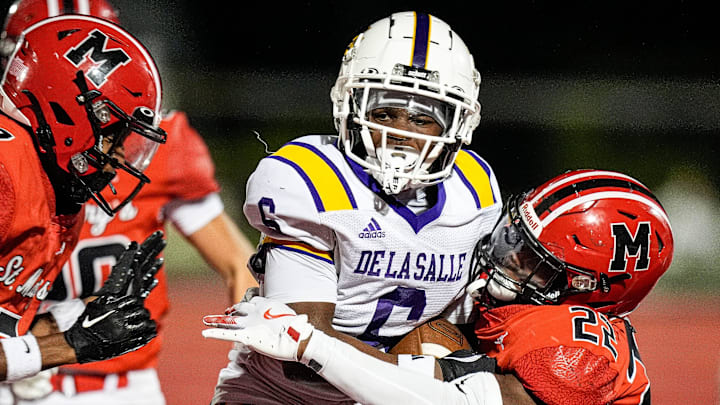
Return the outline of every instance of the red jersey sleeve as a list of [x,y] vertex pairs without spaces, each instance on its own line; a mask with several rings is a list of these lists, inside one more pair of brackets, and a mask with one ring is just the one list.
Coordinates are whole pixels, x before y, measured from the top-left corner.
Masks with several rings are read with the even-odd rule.
[[159,147],[166,148],[165,176],[167,176],[167,192],[175,198],[190,200],[201,198],[220,189],[219,185],[215,178],[215,168],[207,146],[197,131],[190,125],[187,115],[182,112],[171,112],[162,122],[160,126],[168,132],[168,143]]
[[546,306],[513,305],[484,312],[475,330],[481,350],[498,360],[498,365],[503,372],[515,374],[525,387],[545,404],[642,404],[649,396],[649,383],[645,369],[640,360],[631,327],[623,318],[609,318],[587,307],[566,305]]
[[3,197],[0,200],[0,247],[6,241],[6,237],[12,224],[15,213],[15,192],[10,174],[8,173],[3,164],[0,164],[0,193]]

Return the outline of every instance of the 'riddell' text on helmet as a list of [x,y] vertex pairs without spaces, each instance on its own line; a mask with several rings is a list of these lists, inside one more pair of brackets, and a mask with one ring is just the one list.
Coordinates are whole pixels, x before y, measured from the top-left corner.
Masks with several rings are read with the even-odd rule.
[[[341,148],[351,161],[359,165],[376,179],[387,194],[396,194],[407,189],[431,185],[442,181],[450,175],[455,158],[461,146],[471,142],[472,133],[480,121],[480,105],[478,101],[480,76],[474,66],[473,58],[461,38],[444,22],[435,16],[412,12],[400,12],[373,23],[367,30],[356,36],[345,52],[337,80],[331,91],[336,128],[339,132]],[[431,117],[443,128],[439,137],[373,123],[368,116],[373,109],[382,107],[400,108]],[[394,137],[419,140],[423,146],[418,150],[394,146],[388,140]],[[379,141],[373,141],[371,131],[382,134]]]
[[[53,185],[60,194],[79,204],[93,198],[103,210],[112,215],[125,205],[149,179],[141,173],[147,167],[159,144],[165,142],[166,134],[159,127],[162,90],[157,68],[149,53],[138,41],[123,29],[108,21],[88,16],[66,15],[42,20],[22,32],[0,83],[0,107],[7,115],[30,128],[37,139],[40,156],[51,178],[66,177],[61,181],[53,181]],[[138,186],[127,196],[123,196],[111,205],[99,193],[115,175],[117,168],[136,178]]]

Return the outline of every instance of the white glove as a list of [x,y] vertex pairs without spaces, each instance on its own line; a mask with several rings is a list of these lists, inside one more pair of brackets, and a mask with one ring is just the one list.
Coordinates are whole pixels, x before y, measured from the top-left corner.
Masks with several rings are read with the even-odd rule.
[[212,328],[201,331],[204,337],[241,343],[251,350],[278,360],[289,361],[298,361],[297,353],[300,342],[310,337],[314,328],[307,320],[307,315],[298,315],[286,305],[260,296],[252,298],[249,302],[242,302],[233,306],[231,314],[221,315],[208,315],[203,318],[204,324]]
[[242,303],[249,302],[253,298],[260,295],[260,291],[259,287],[249,287],[245,292],[243,297],[241,301],[233,306],[229,307],[225,310],[225,315],[233,315],[236,311],[236,307]]

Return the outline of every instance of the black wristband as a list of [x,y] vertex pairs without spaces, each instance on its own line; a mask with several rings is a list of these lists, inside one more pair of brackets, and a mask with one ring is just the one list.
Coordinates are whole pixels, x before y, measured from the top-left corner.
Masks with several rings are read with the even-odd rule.
[[437,361],[442,371],[444,381],[451,381],[468,374],[479,372],[490,372],[495,373],[497,370],[497,363],[496,359],[487,356],[483,354],[478,354],[468,350],[464,349],[452,353],[445,357],[438,359]]

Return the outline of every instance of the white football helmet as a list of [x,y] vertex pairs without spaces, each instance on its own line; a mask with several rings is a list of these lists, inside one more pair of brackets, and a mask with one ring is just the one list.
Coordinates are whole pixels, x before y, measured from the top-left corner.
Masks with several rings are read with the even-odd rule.
[[[406,189],[426,186],[440,182],[450,175],[457,154],[462,144],[470,144],[473,131],[480,122],[480,105],[478,101],[480,75],[475,68],[473,58],[465,44],[450,26],[435,16],[412,12],[400,12],[373,23],[367,30],[356,36],[346,50],[337,80],[331,91],[335,124],[340,136],[340,147],[347,156],[371,174],[388,194],[396,194]],[[396,107],[432,117],[444,129],[439,137],[379,125],[369,120],[369,112],[380,107]],[[388,145],[388,134],[425,141],[421,151],[412,148]],[[379,145],[374,143],[370,134],[371,129],[382,133]]]

